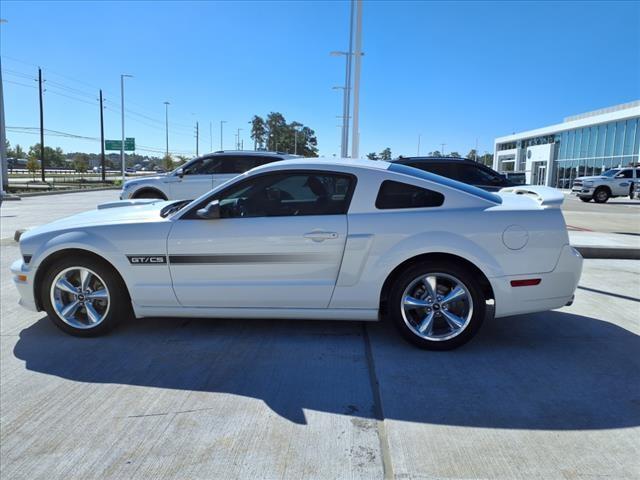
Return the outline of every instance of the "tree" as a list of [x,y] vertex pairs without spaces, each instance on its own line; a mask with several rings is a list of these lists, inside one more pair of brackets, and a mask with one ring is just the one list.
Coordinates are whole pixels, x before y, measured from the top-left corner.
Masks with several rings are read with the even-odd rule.
[[189,159],[189,157],[184,155],[176,155],[176,156],[178,159],[178,165],[182,165],[186,163]]
[[[58,147],[54,150],[53,148],[45,146],[45,167],[66,167],[67,165],[65,160],[65,156],[61,148]],[[28,157],[34,159],[41,160],[41,148],[39,143],[36,143],[29,148]]]
[[16,147],[13,153],[15,158],[21,159],[26,157],[25,153],[21,146],[18,144],[16,144]]
[[392,159],[392,153],[390,148],[388,147],[387,147],[379,154],[380,160],[388,161]]
[[489,153],[485,153],[485,154],[479,157],[479,161],[485,165],[491,167],[493,166],[493,154]]
[[89,155],[84,153],[80,153],[75,156],[73,163],[75,170],[79,173],[84,173],[87,171],[89,164]]
[[471,159],[477,161],[477,152],[475,149],[471,149],[467,155],[466,158]]
[[265,143],[267,132],[267,128],[264,119],[258,115],[254,115],[251,121],[251,137],[254,141],[254,149],[263,149]]
[[451,157],[456,158],[461,158],[460,154],[458,152],[454,151],[452,152],[447,156]]
[[163,157],[162,162],[164,169],[168,171],[173,170],[173,159],[170,154],[168,154]]
[[434,157],[442,157],[442,155],[440,151],[436,150],[435,151],[429,152],[429,154],[427,155]]
[[371,160],[379,160],[377,153],[373,152],[366,154],[366,157]]
[[34,179],[35,179],[35,175],[37,171],[40,167],[39,161],[35,158],[28,158],[26,166],[28,171],[32,174]]

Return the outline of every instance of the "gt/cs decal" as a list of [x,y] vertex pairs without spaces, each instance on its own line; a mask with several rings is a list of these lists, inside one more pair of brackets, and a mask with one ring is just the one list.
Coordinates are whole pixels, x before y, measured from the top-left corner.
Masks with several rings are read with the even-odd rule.
[[167,262],[166,256],[162,255],[127,255],[128,261],[129,259],[130,264],[135,265],[147,265],[162,264],[166,264]]

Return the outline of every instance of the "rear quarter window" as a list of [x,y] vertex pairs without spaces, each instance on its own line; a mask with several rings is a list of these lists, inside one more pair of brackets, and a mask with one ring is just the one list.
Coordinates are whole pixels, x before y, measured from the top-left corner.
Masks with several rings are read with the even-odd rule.
[[390,180],[384,180],[381,185],[377,196],[375,205],[377,209],[402,209],[432,207],[440,207],[444,202],[444,196],[442,193],[413,185]]

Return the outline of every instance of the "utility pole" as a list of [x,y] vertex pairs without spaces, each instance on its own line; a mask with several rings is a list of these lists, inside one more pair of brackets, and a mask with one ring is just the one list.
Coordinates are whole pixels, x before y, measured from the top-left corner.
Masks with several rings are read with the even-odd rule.
[[294,127],[294,155],[297,155],[297,133],[298,133],[296,129]]
[[125,178],[125,121],[124,95],[124,79],[125,77],[129,78],[133,75],[121,74],[121,169],[122,181],[124,184]]
[[199,124],[197,120],[196,122],[195,132],[196,144],[196,157],[200,156],[199,155]]
[[213,152],[213,145],[212,128],[212,122],[210,122],[210,152]]
[[352,149],[351,158],[359,158],[359,102],[360,80],[360,75],[362,55],[361,49],[362,49],[361,33],[362,27],[362,0],[352,0],[352,10],[355,6],[356,13],[355,46],[354,56],[355,64],[354,78],[353,95],[353,112],[352,135]]
[[223,145],[223,124],[226,123],[227,123],[227,121],[221,120],[220,123],[220,149],[221,151],[224,150]]
[[418,137],[417,155],[419,158],[420,154],[420,148],[421,138],[421,134],[419,134]]
[[243,128],[238,128],[237,131],[237,135],[236,150],[240,150],[240,132],[242,129]]
[[[3,89],[1,67],[0,69],[0,202],[8,196],[8,166],[6,146],[6,131],[4,109],[4,104]],[[5,23],[6,21],[0,18],[0,23]],[[1,66],[1,59],[0,64]]]
[[164,102],[165,106],[165,121],[166,141],[166,157],[170,156],[169,155],[169,144],[168,123],[168,106],[171,104],[167,101]]
[[442,143],[440,144],[441,146],[441,154],[444,158],[445,155],[444,148],[446,145],[446,143]]
[[101,176],[103,184],[106,180],[105,163],[105,158],[104,141],[105,143],[104,134],[104,129],[103,110],[104,110],[103,103],[103,98],[102,89],[100,89],[100,95],[99,99],[100,103],[100,121],[101,143]]
[[45,156],[44,133],[43,104],[43,88],[42,75],[41,68],[38,68],[39,95],[39,103],[40,125],[40,134],[41,156],[41,176],[42,182],[46,182],[45,175]]

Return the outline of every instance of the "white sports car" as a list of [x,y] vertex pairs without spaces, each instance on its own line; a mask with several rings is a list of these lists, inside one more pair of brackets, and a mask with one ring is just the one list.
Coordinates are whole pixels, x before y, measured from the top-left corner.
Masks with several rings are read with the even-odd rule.
[[105,333],[132,312],[135,317],[212,317],[377,320],[382,312],[394,322],[403,336],[418,346],[431,349],[450,349],[465,343],[476,334],[489,310],[497,317],[548,310],[570,304],[581,273],[582,257],[570,245],[561,209],[562,192],[546,187],[520,186],[492,193],[410,167],[379,161],[304,159],[276,162],[253,169],[193,201],[130,200],[113,203],[24,232],[20,241],[22,257],[11,266],[24,307],[45,311],[59,328],[74,335],[89,336]]

